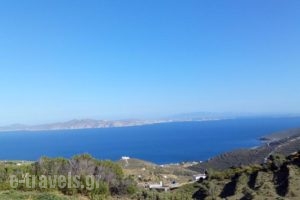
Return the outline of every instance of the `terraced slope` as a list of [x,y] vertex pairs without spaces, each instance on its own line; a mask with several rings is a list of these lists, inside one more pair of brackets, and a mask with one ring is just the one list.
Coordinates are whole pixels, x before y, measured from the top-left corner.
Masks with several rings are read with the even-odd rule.
[[260,166],[250,166],[227,170],[220,173],[216,172],[210,174],[210,178],[202,182],[198,190],[194,195],[194,199],[202,199],[206,200],[211,199],[244,200],[259,199],[257,200],[268,199],[272,200],[275,199],[300,200],[300,152],[283,159],[282,157],[276,156],[271,157],[266,163]]

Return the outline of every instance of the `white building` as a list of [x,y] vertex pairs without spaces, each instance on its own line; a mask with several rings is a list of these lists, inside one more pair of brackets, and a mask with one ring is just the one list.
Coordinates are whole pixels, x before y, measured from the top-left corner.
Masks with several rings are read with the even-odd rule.
[[131,158],[127,156],[122,156],[121,159],[124,160],[129,160]]
[[206,179],[207,178],[206,174],[198,174],[193,176],[195,181],[198,181],[202,179]]

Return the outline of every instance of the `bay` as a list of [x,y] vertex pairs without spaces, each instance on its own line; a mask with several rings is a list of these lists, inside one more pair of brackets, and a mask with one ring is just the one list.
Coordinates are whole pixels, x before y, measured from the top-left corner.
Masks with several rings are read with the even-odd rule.
[[30,131],[4,132],[0,133],[0,160],[36,160],[42,156],[55,157],[71,157],[77,154],[88,153],[99,159],[119,160],[122,156],[127,156],[149,161],[159,164],[174,163],[185,161],[196,161],[205,160],[224,152],[240,148],[249,148],[257,146],[261,144],[260,137],[276,132],[288,129],[300,127],[300,117],[293,118],[265,118],[235,119],[212,121],[166,123],[133,127],[90,129],[72,130],[42,131],[28,132]]

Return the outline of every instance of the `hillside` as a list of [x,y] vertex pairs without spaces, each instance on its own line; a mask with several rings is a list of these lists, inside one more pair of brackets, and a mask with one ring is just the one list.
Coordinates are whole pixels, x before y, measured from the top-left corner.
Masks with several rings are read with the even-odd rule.
[[145,187],[152,183],[158,183],[161,181],[166,185],[170,184],[174,182],[181,184],[190,182],[193,178],[193,175],[195,175],[198,173],[189,169],[183,164],[156,165],[156,164],[140,160],[131,158],[127,160],[121,160],[116,163],[120,164],[125,174],[134,178],[138,185]]
[[[150,200],[154,199],[159,200],[180,199],[193,200],[220,200],[224,199],[229,200],[270,200],[277,199],[298,200],[300,197],[300,151],[286,157],[275,154],[269,157],[265,163],[260,165],[252,165],[229,169],[221,171],[207,170],[208,179],[197,182],[183,185],[179,188],[168,192],[160,192],[153,190],[145,189],[141,187],[135,190],[130,194],[127,193],[109,196],[109,194],[103,195],[104,191],[112,193],[116,191],[114,186],[110,184],[103,188],[99,191],[96,194],[101,196],[93,196],[93,193],[85,193],[84,191],[64,190],[51,189],[41,190],[27,190],[21,187],[16,190],[9,190],[5,189],[6,183],[1,183],[0,199],[13,200],[85,200],[92,199],[96,200],[105,199],[121,199]],[[64,169],[55,167],[54,163],[64,163],[64,160],[58,159],[49,160],[45,158],[36,163],[37,168],[47,173],[54,173],[50,170]],[[111,168],[118,169],[111,163],[96,162],[85,156],[81,156],[74,159],[80,159],[78,165],[85,166],[85,165],[92,166],[95,164]],[[134,159],[129,161],[130,169],[143,165],[146,167],[159,167],[152,164]],[[10,166],[11,169],[25,170],[31,165],[26,165],[21,168],[16,166]],[[78,172],[83,173],[85,169],[84,167]],[[85,162],[87,158],[90,163]],[[109,191],[101,190],[105,188]],[[121,184],[118,188],[123,187]]]
[[200,172],[205,171],[205,169],[211,168],[217,170],[223,170],[227,169],[231,167],[238,167],[246,165],[256,164],[260,164],[265,162],[270,155],[275,153],[280,154],[287,156],[293,153],[298,151],[300,146],[300,129],[292,129],[294,130],[289,130],[264,137],[265,144],[263,142],[262,146],[252,149],[240,149],[225,153],[210,159],[207,161],[194,166],[190,167],[191,170],[199,171]]
[[230,200],[237,199],[245,200],[256,199],[286,199],[295,200],[300,198],[300,152],[286,157],[277,155],[271,156],[265,164],[261,165],[255,165],[232,169],[226,170],[222,172],[209,171],[209,179],[204,181],[198,186],[199,190],[194,195],[194,199],[226,199]]

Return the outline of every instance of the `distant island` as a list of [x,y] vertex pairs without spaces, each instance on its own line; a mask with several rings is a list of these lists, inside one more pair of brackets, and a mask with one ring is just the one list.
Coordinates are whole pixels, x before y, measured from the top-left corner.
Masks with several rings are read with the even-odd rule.
[[122,127],[126,127],[147,125],[163,123],[181,122],[198,121],[204,121],[219,120],[230,119],[240,116],[236,114],[226,113],[221,113],[199,112],[194,113],[190,113],[174,115],[172,116],[159,119],[137,119],[115,120],[106,120],[84,119],[76,119],[64,122],[60,122],[47,124],[34,125],[16,124],[5,126],[0,127],[0,132],[21,131],[33,131],[54,130],[63,130],[86,129],[103,128]]
[[137,126],[146,125],[160,123],[173,122],[170,120],[111,120],[113,121],[105,120],[101,120],[85,119],[79,120],[75,119],[70,121],[47,124],[37,125],[31,125],[15,124],[7,126],[0,127],[0,131],[4,132],[5,131],[32,131],[53,130],[63,130],[84,129],[100,128],[121,127]]
[[124,127],[139,126],[155,124],[164,123],[180,122],[195,121],[201,121],[220,120],[220,118],[209,118],[211,119],[205,118],[207,119],[197,120],[173,120],[169,119],[161,120],[111,120],[113,121],[105,120],[99,120],[87,119],[77,120],[77,119],[65,122],[37,125],[31,125],[15,124],[7,126],[0,127],[0,132],[21,131],[32,131],[55,130],[65,130],[84,129],[105,128],[120,127]]
[[23,131],[36,131],[59,130],[63,130],[86,129],[105,128],[122,127],[127,127],[149,125],[163,123],[183,122],[202,121],[210,121],[231,119],[244,118],[255,118],[286,117],[296,117],[300,115],[288,114],[283,115],[279,114],[275,115],[271,115],[244,113],[231,113],[223,112],[225,113],[205,112],[194,112],[192,113],[188,113],[178,114],[167,117],[155,119],[135,119],[113,120],[107,120],[85,119],[74,119],[69,121],[44,124],[34,125],[17,124],[13,124],[6,126],[0,126],[0,132]]

